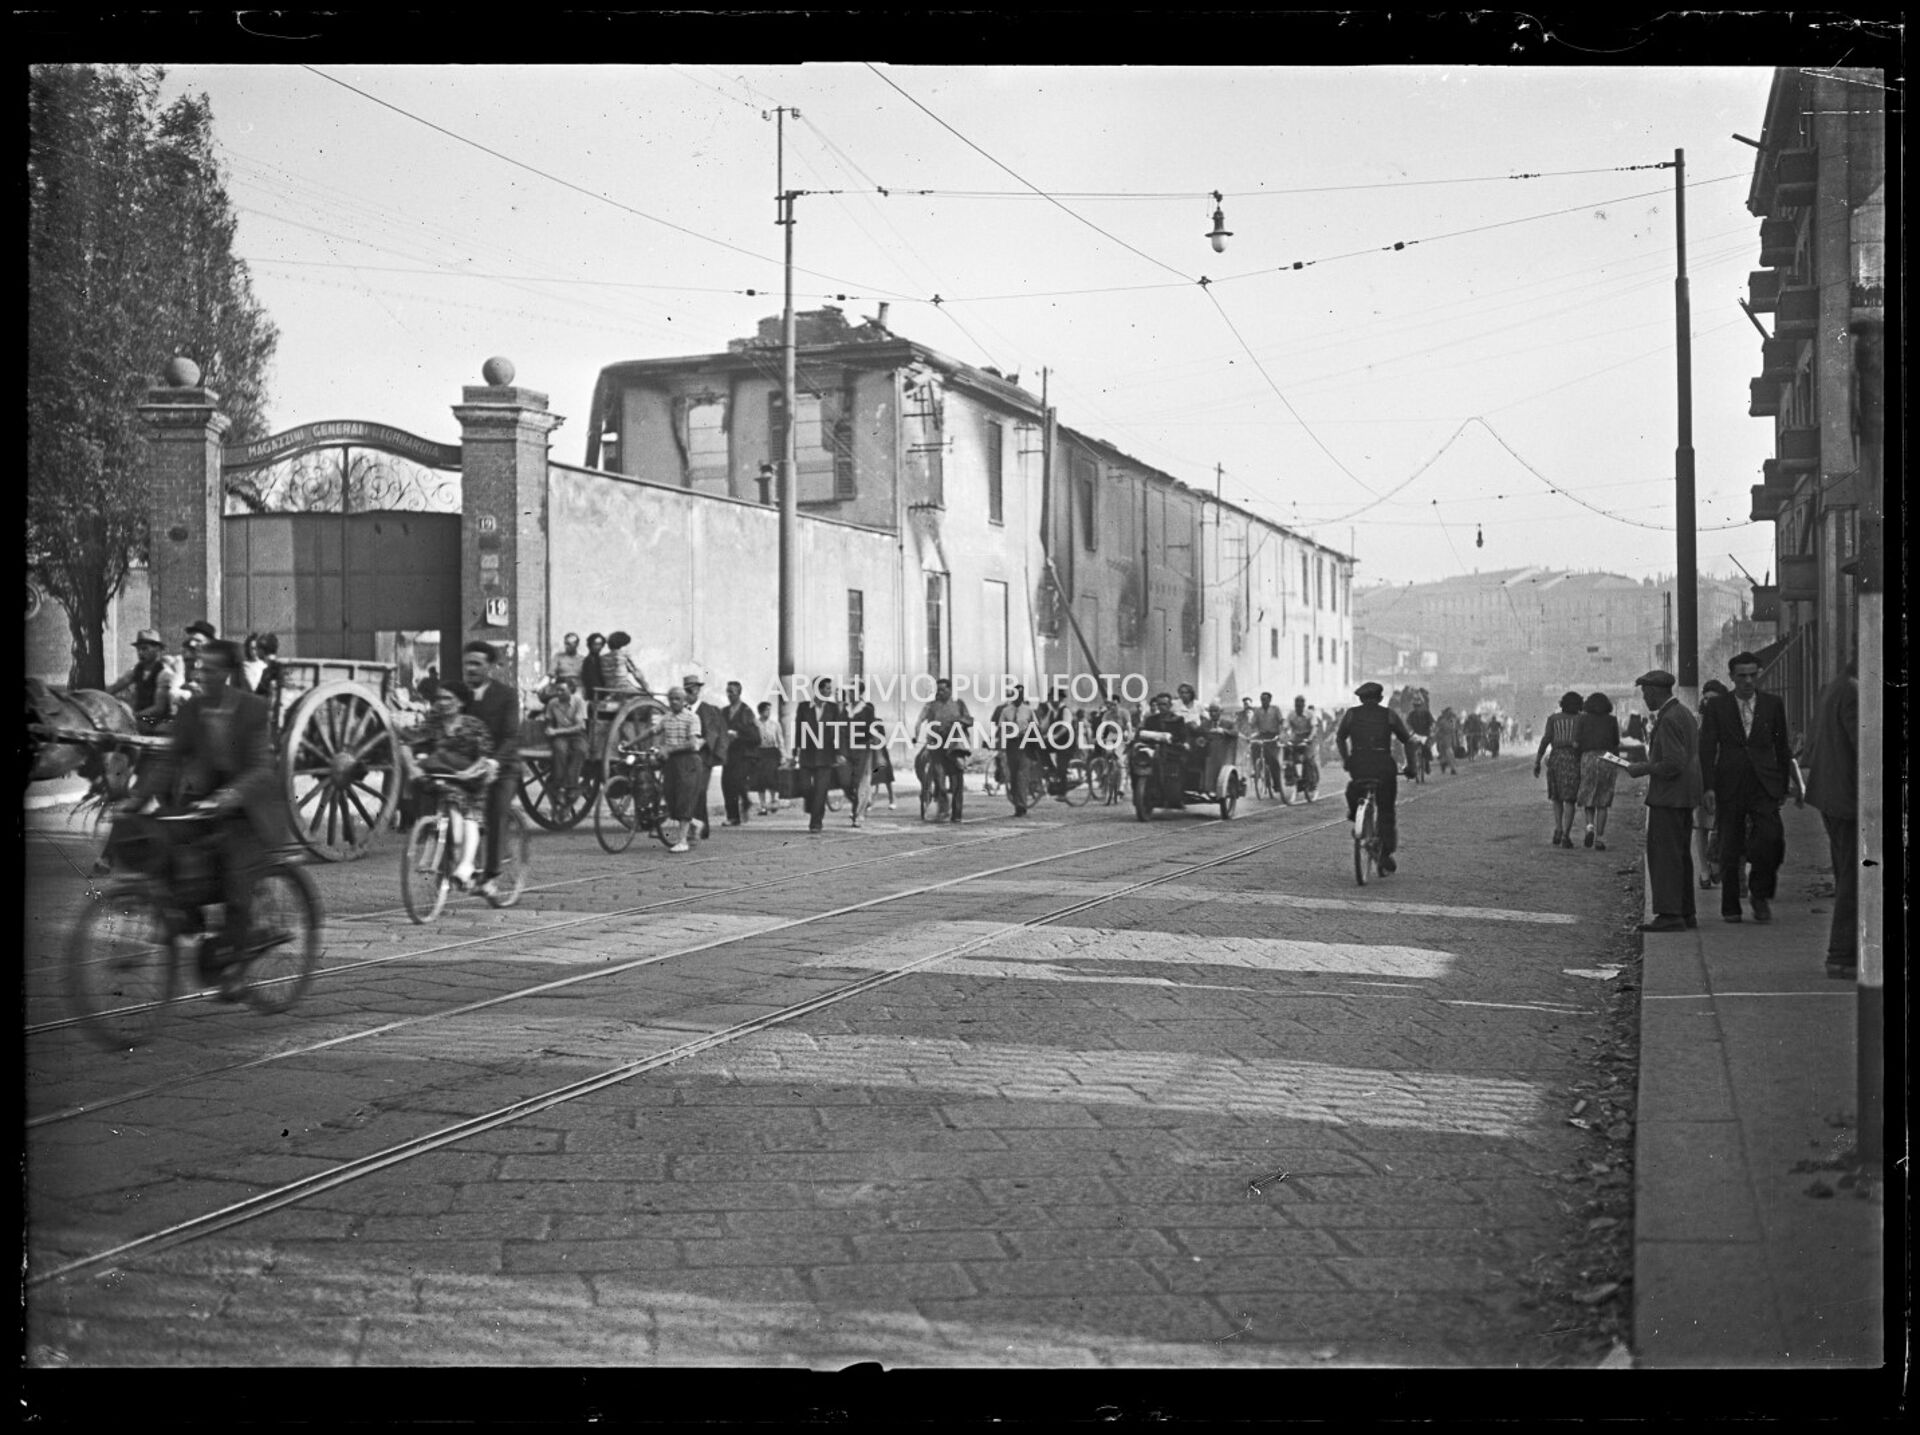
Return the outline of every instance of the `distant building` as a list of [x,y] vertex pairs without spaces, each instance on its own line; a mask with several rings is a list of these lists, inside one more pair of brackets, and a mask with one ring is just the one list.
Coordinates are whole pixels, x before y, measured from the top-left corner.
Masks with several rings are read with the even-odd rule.
[[[1461,707],[1488,703],[1525,712],[1571,688],[1607,691],[1618,700],[1632,697],[1632,680],[1652,665],[1672,666],[1673,581],[1637,580],[1617,574],[1526,567],[1460,576],[1431,583],[1366,587],[1354,592],[1356,638],[1366,674],[1385,683],[1417,681],[1430,688],[1435,702]],[[1749,586],[1728,580],[1702,577],[1698,587],[1700,653],[1716,648],[1727,624],[1748,616]]]

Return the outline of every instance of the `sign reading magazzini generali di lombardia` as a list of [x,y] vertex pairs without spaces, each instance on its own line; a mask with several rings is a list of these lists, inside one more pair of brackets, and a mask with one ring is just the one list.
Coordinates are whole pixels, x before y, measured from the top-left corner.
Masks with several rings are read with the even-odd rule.
[[384,424],[355,420],[337,420],[307,424],[250,443],[229,447],[223,455],[222,466],[229,469],[257,467],[296,451],[332,445],[358,445],[385,449],[431,467],[452,468],[461,466],[461,447],[456,444],[442,444]]

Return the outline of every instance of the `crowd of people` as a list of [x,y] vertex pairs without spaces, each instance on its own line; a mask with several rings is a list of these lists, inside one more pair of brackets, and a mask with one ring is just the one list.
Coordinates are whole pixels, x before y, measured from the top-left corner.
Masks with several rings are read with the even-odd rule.
[[1622,755],[1622,731],[1604,694],[1565,693],[1547,722],[1535,759],[1535,774],[1545,771],[1555,820],[1552,844],[1571,848],[1580,810],[1588,816],[1582,846],[1605,851],[1606,820],[1618,774],[1648,779],[1646,855],[1652,917],[1640,926],[1642,932],[1674,932],[1697,926],[1696,892],[1717,889],[1722,921],[1770,923],[1786,849],[1781,810],[1785,800],[1815,803],[1827,828],[1836,889],[1827,956],[1829,975],[1854,976],[1857,911],[1857,671],[1853,664],[1819,693],[1808,751],[1814,775],[1804,776],[1794,751],[1784,702],[1757,686],[1762,664],[1756,654],[1741,651],[1728,661],[1730,687],[1713,679],[1703,684],[1697,709],[1690,710],[1675,696],[1676,677],[1664,669],[1649,670],[1635,681],[1650,720],[1640,729],[1646,749],[1637,761]]
[[[1780,805],[1813,799],[1827,826],[1836,885],[1828,971],[1850,976],[1855,958],[1857,683],[1853,666],[1820,693],[1810,743],[1814,780],[1804,779],[1790,741],[1784,703],[1758,688],[1759,659],[1744,651],[1729,661],[1730,687],[1709,679],[1696,712],[1677,702],[1673,674],[1655,669],[1635,680],[1649,718],[1633,713],[1624,732],[1606,693],[1567,691],[1546,720],[1533,760],[1554,812],[1551,846],[1604,851],[1618,775],[1647,779],[1647,855],[1653,915],[1642,931],[1679,931],[1696,925],[1696,890],[1718,889],[1723,920],[1769,922],[1785,847]],[[1064,799],[1072,761],[1102,748],[1118,753],[1138,731],[1157,731],[1203,757],[1209,791],[1226,761],[1266,763],[1277,791],[1283,742],[1314,758],[1328,740],[1348,774],[1349,819],[1369,786],[1379,804],[1382,871],[1395,871],[1397,777],[1436,752],[1441,773],[1532,730],[1480,712],[1431,711],[1425,691],[1412,690],[1404,718],[1373,681],[1356,688],[1359,705],[1323,715],[1297,695],[1290,711],[1247,696],[1236,713],[1200,701],[1189,683],[1155,695],[1145,709],[1104,690],[1100,705],[1073,707],[1058,687],[1034,703],[1020,686],[980,725],[943,678],[912,728],[918,777],[939,790],[939,818],[960,823],[975,749],[990,748],[1017,817],[1047,792]],[[623,740],[661,753],[671,852],[711,837],[709,791],[718,770],[726,826],[782,810],[789,786],[819,834],[834,791],[844,791],[853,827],[863,825],[880,790],[893,797],[889,735],[864,682],[818,678],[796,710],[792,746],[771,702],[748,703],[738,680],[727,683],[724,705],[703,702],[704,679],[688,672]],[[242,874],[279,841],[279,823],[261,824],[272,776],[271,702],[283,677],[274,633],[253,633],[234,643],[203,619],[187,626],[177,655],[151,627],[135,635],[136,664],[108,690],[130,707],[142,731],[173,733],[172,750],[144,774],[128,804],[136,807],[166,790],[174,800],[210,801],[227,823],[229,871]],[[478,640],[464,646],[460,683],[429,677],[416,689],[430,710],[400,736],[413,773],[429,775],[453,792],[458,881],[485,895],[498,876],[506,807],[519,787],[522,699],[498,674],[499,650]],[[555,792],[568,807],[581,797],[596,724],[651,689],[629,653],[629,634],[567,634],[536,699]],[[1638,761],[1622,754],[1627,741],[1645,743]]]

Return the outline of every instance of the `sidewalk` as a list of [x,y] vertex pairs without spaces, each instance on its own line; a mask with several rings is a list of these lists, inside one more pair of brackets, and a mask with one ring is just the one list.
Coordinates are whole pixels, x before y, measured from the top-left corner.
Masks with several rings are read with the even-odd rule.
[[1787,804],[1783,812],[1788,847],[1770,924],[1721,921],[1718,889],[1698,890],[1698,930],[1643,936],[1640,1075],[1635,1165],[1634,1358],[1639,1368],[1712,1367],[1873,1368],[1884,1363],[1883,1204],[1878,1173],[1855,1180],[1857,1002],[1854,985],[1825,976],[1824,959],[1832,903],[1826,887],[1827,842],[1817,811]]

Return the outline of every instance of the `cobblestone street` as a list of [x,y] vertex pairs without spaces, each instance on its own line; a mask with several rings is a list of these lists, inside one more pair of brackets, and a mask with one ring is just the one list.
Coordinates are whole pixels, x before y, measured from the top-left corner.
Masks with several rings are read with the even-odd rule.
[[1050,803],[1015,821],[1002,799],[974,797],[963,826],[922,824],[910,799],[809,840],[797,811],[723,830],[678,858],[651,844],[608,857],[586,829],[536,836],[530,889],[511,911],[456,896],[435,924],[414,927],[399,906],[397,840],[357,863],[313,867],[328,917],[322,972],[297,1008],[276,1017],[194,996],[170,1009],[150,1045],[106,1054],[63,1020],[60,941],[84,895],[93,848],[54,814],[29,814],[27,988],[28,1365],[413,1365],[1168,1366],[1546,1366],[1567,1354],[1536,1279],[1580,1238],[1600,1134],[1567,1119],[1614,1000],[1619,934],[1637,918],[1638,808],[1622,806],[1612,853],[1550,848],[1548,808],[1523,759],[1506,758],[1402,791],[1400,872],[1357,888],[1338,793],[1311,806],[1243,803],[1235,818]]

